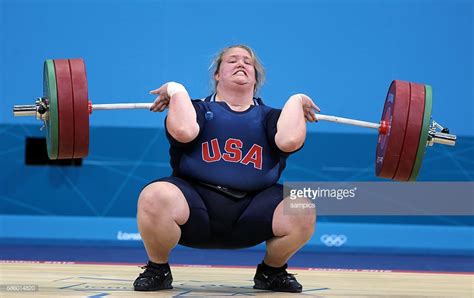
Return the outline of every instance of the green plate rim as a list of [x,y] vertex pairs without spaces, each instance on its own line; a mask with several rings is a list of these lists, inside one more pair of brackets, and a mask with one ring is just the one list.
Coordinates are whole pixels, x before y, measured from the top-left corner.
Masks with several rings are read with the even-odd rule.
[[47,149],[48,155],[50,159],[58,159],[59,143],[58,137],[59,133],[58,129],[59,123],[58,114],[57,93],[56,78],[55,74],[54,63],[52,59],[47,59],[44,63],[44,71],[43,94],[49,101],[49,118],[47,121]]
[[431,121],[432,105],[432,87],[429,85],[425,85],[425,105],[424,110],[422,131],[421,131],[419,143],[415,161],[409,181],[416,181],[417,176],[418,176],[425,153],[428,139],[428,134]]

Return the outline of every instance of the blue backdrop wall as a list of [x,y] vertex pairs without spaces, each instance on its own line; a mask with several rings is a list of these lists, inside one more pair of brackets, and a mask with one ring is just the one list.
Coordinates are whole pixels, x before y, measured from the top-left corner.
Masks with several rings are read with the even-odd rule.
[[[377,121],[379,120],[388,85],[393,78],[431,84],[434,89],[434,118],[460,135],[474,134],[473,112],[473,3],[468,0],[374,1],[370,0],[302,1],[239,0],[221,1],[153,1],[149,0],[129,1],[107,1],[1,0],[1,53],[0,68],[2,76],[0,115],[3,123],[34,123],[32,119],[13,119],[10,107],[15,103],[31,103],[42,91],[42,63],[46,58],[82,57],[86,60],[90,90],[90,98],[96,103],[120,101],[151,101],[148,91],[170,80],[182,82],[194,97],[203,97],[209,93],[209,76],[207,70],[213,55],[225,46],[238,43],[248,44],[255,48],[268,70],[268,81],[261,94],[270,104],[280,108],[291,93],[302,92],[311,95],[325,113]],[[163,115],[150,115],[129,112],[94,115],[93,125],[154,127],[162,125]],[[321,123],[310,128],[322,131],[360,131],[360,129]]]
[[[15,104],[31,103],[42,94],[42,64],[45,59],[81,57],[86,61],[90,99],[95,103],[153,101],[148,91],[170,80],[182,82],[195,98],[203,97],[210,93],[210,77],[207,69],[214,54],[227,45],[245,43],[255,48],[268,72],[267,81],[260,94],[268,104],[280,108],[291,94],[302,92],[311,95],[324,113],[372,121],[379,120],[388,86],[393,78],[431,84],[434,92],[433,118],[460,136],[457,147],[429,147],[420,177],[423,181],[472,181],[474,176],[474,134],[473,35],[474,4],[469,0],[311,1],[271,1],[267,0],[193,1],[188,0],[166,1],[105,1],[0,0],[0,214],[0,239],[37,238],[124,240],[119,232],[136,233],[134,221],[136,199],[143,184],[154,178],[169,174],[167,147],[163,132],[164,114],[143,111],[97,112],[91,116],[91,156],[79,167],[25,166],[24,161],[25,137],[42,135],[38,120],[12,117],[11,107]],[[373,169],[376,134],[362,129],[327,123],[309,125],[310,134],[303,150],[290,159],[282,180],[326,181],[333,180],[368,181],[375,180]],[[368,226],[320,226],[312,244],[325,246],[320,235],[347,235],[350,240],[345,245],[378,249],[388,230],[401,237],[394,240],[392,248],[425,249],[431,245],[437,250],[468,251],[474,247],[473,230],[450,230],[455,240],[446,236],[441,244],[437,233],[449,234],[444,230],[421,230],[420,223],[429,228],[435,225],[448,225],[452,228],[471,225],[472,219],[439,217],[426,220],[401,218],[389,219],[349,219],[358,222],[373,222]],[[399,224],[418,224],[418,231],[427,237],[422,244],[418,233],[405,240]],[[323,219],[328,222],[339,223],[348,219]],[[54,226],[40,223],[57,218]],[[376,225],[373,221],[389,223],[391,227]],[[369,242],[364,231],[373,231]],[[101,230],[98,223],[110,222]],[[38,228],[21,230],[19,226]],[[57,229],[62,224],[64,233]]]

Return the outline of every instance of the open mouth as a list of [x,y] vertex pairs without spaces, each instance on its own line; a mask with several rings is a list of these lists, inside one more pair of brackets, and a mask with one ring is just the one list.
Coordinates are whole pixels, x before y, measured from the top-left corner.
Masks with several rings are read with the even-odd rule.
[[239,74],[243,74],[247,76],[247,74],[244,70],[240,69],[236,71],[235,70],[234,75],[241,73]]

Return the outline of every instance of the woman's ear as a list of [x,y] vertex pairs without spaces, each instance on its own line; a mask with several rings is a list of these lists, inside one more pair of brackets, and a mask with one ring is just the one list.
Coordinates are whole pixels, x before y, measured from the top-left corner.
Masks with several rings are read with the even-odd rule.
[[219,81],[219,73],[217,72],[215,72],[214,77],[215,81]]

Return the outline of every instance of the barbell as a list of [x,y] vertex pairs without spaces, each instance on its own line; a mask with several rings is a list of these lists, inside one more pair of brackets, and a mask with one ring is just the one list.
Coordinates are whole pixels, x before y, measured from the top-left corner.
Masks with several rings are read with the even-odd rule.
[[[418,175],[425,152],[427,146],[431,146],[435,143],[454,146],[456,141],[456,136],[431,119],[432,103],[432,89],[429,85],[397,80],[393,80],[390,85],[386,98],[380,123],[375,123],[328,115],[316,114],[317,121],[327,121],[364,127],[378,130],[378,137],[375,162],[375,171],[377,176],[401,181],[414,181]],[[49,159],[64,159],[83,158],[87,156],[89,151],[89,117],[92,112],[98,110],[139,109],[150,109],[151,103],[92,104],[88,97],[86,70],[83,59],[49,59],[44,62],[43,77],[43,96],[37,99],[34,105],[15,105],[13,111],[15,116],[34,116],[38,119],[43,121],[46,128],[47,151]]]

